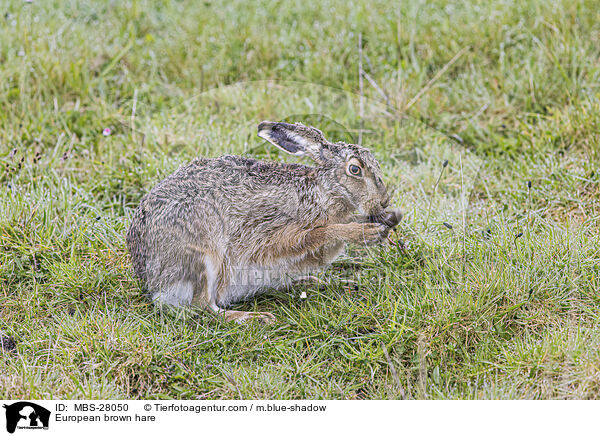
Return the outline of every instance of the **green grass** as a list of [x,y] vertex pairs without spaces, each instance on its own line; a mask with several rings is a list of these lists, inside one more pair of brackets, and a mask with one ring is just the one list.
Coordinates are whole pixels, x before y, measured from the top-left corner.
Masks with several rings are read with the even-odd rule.
[[[600,397],[600,1],[583,1],[403,2],[395,8],[384,1],[262,2],[118,2],[38,1],[30,3],[0,1],[0,331],[16,340],[16,350],[0,354],[0,398],[205,398],[209,399],[376,398],[596,398]],[[123,234],[140,199],[156,182],[196,155],[246,154],[266,159],[288,159],[256,137],[256,124],[265,119],[303,121],[321,127],[331,139],[361,140],[377,154],[404,218],[390,245],[369,249],[353,247],[323,275],[325,286],[303,286],[288,294],[276,293],[237,305],[244,310],[272,311],[279,320],[273,326],[225,324],[205,313],[160,313],[145,299],[130,267]],[[378,87],[364,79],[361,111],[358,35],[363,39],[362,66]]]

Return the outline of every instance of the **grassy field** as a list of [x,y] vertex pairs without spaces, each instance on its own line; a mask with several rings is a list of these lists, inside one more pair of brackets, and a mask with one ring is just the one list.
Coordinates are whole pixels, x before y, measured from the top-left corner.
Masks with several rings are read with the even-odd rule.
[[[600,1],[414,1],[392,6],[386,1],[259,2],[43,1],[0,1],[0,325],[6,349],[0,352],[0,398],[364,399],[432,399],[599,398],[600,389]],[[159,180],[196,155],[244,154],[267,159],[288,159],[256,136],[256,125],[264,119],[300,121],[318,126],[332,139],[361,142],[375,152],[405,217],[389,244],[374,248],[353,247],[321,277],[323,285],[306,284],[289,293],[276,293],[237,305],[237,309],[271,311],[279,319],[273,326],[224,324],[205,313],[160,313],[146,300],[134,276],[124,244],[124,232],[141,197]]]

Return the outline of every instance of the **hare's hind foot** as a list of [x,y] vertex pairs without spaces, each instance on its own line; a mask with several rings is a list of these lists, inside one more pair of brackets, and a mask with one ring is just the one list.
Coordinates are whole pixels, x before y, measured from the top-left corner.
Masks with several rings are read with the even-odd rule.
[[313,283],[321,284],[319,285],[325,284],[325,282],[317,277],[309,274],[310,275],[304,275],[296,277],[294,277],[293,282],[293,284],[307,284]]
[[274,323],[276,319],[274,315],[268,312],[249,312],[230,310],[225,310],[218,313],[222,316],[224,320],[228,321],[234,321],[239,324],[245,323],[249,321],[257,321],[261,323],[268,324]]

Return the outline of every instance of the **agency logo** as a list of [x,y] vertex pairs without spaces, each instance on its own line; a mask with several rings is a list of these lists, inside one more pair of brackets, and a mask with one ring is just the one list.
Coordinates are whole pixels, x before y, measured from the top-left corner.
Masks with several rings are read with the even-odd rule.
[[14,433],[16,429],[42,429],[47,430],[49,425],[50,416],[51,412],[43,407],[31,402],[22,401],[7,405],[2,405],[6,410],[6,428],[9,433]]

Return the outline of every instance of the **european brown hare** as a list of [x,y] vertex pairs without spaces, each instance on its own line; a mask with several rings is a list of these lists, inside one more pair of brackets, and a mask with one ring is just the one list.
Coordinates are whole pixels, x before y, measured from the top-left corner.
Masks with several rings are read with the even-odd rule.
[[303,125],[278,122],[261,122],[257,134],[288,153],[299,156],[308,156],[315,162],[315,166],[264,161],[229,155],[211,159],[197,158],[159,183],[143,198],[133,217],[127,236],[127,243],[135,271],[146,287],[155,303],[179,306],[192,304],[209,309],[229,320],[244,321],[252,318],[268,322],[275,320],[271,313],[225,310],[230,304],[271,288],[289,286],[293,278],[328,265],[341,253],[346,243],[371,244],[381,242],[402,217],[397,210],[386,211],[390,201],[378,162],[366,148],[352,144],[328,142],[319,130]]

